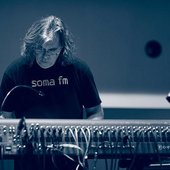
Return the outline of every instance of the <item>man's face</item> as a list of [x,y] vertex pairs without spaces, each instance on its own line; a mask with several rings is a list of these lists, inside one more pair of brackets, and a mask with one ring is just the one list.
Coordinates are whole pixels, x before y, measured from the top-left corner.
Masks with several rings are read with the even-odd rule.
[[37,47],[35,51],[36,53],[36,61],[39,66],[44,69],[46,69],[52,67],[55,63],[60,53],[62,48],[60,42],[59,37],[60,36],[56,35],[53,40],[49,40],[44,43],[43,43],[41,47]]

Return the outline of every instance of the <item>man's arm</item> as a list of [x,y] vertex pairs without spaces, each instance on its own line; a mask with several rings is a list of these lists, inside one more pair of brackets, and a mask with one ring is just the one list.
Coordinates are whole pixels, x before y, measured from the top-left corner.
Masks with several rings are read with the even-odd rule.
[[102,109],[101,105],[99,105],[89,108],[85,108],[86,114],[88,115],[92,115],[86,118],[89,118],[87,119],[99,120],[104,119],[104,115],[103,108]]
[[15,114],[16,113],[12,112],[1,111],[0,118],[0,119],[7,118],[15,118]]

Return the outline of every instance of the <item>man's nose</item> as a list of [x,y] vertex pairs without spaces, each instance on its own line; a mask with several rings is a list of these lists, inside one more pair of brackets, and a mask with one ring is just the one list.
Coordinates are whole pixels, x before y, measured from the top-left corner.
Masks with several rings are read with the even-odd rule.
[[45,56],[47,52],[47,50],[43,48],[42,55]]

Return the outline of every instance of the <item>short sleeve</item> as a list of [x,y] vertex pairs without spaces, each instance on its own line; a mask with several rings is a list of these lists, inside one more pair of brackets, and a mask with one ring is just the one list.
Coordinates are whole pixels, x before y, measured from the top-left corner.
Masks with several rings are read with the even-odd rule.
[[88,108],[96,106],[100,104],[101,103],[101,99],[100,99],[99,95],[94,79],[93,75],[90,69],[86,63],[85,62],[81,62],[80,64],[79,62],[79,67],[77,68],[79,68],[78,72],[79,78],[79,86],[80,92],[82,103],[86,109],[87,108]]

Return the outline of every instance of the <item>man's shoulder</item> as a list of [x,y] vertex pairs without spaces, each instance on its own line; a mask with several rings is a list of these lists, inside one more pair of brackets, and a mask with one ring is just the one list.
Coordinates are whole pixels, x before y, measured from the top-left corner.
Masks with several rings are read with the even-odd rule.
[[9,64],[6,70],[6,72],[9,72],[14,71],[14,70],[23,68],[24,69],[27,65],[28,67],[28,65],[25,58],[24,57],[20,57],[18,58],[17,58]]
[[89,67],[87,63],[82,59],[77,57],[74,57],[72,60],[71,65],[73,65],[75,69],[76,67],[77,70],[81,70],[79,71],[86,69],[84,70],[89,69]]
[[20,57],[19,57],[12,61],[14,62],[10,63],[13,65],[28,65],[27,62],[26,58],[22,56]]

